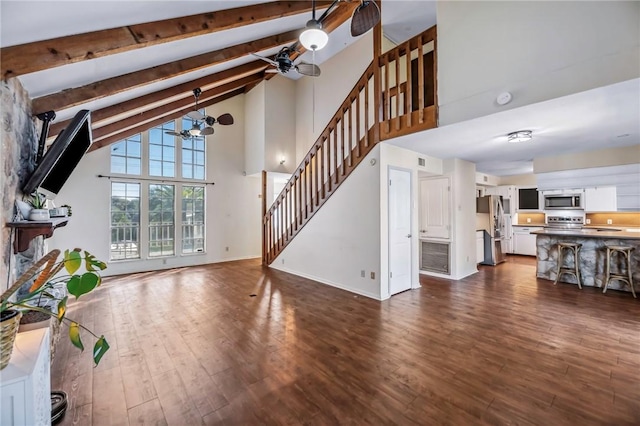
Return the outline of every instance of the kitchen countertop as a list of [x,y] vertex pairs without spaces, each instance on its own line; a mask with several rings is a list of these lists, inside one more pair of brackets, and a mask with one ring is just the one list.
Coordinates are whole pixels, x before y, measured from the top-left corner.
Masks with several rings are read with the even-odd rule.
[[527,224],[512,224],[513,227],[543,227],[547,225],[543,223],[529,223]]
[[[636,239],[640,240],[640,228],[611,228],[611,230],[606,230],[598,226],[597,229],[593,228],[573,229],[555,229],[547,228],[540,230],[532,231],[531,234],[541,235],[572,236],[586,238],[605,238],[628,239]],[[618,231],[614,229],[623,229]]]

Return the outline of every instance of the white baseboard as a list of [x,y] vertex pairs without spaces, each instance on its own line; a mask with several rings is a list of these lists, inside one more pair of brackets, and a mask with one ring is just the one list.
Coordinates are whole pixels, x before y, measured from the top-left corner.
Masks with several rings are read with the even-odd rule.
[[333,282],[320,277],[315,276],[303,273],[279,266],[273,266],[273,263],[270,267],[277,270],[288,273],[315,281],[327,285],[337,288],[366,297],[379,301],[383,300],[378,296],[368,292],[357,289],[350,288],[338,283]]

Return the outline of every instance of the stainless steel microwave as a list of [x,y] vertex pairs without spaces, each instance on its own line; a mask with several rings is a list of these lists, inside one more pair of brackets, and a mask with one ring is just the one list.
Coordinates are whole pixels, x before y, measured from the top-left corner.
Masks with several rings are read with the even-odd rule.
[[544,210],[565,209],[583,209],[583,198],[581,194],[555,194],[551,195],[544,195]]

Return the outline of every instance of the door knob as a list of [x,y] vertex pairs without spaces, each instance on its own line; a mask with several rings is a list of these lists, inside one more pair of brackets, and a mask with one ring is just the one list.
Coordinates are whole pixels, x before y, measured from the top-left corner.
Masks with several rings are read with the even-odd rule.
[[407,234],[406,236],[407,238],[411,238],[411,234]]

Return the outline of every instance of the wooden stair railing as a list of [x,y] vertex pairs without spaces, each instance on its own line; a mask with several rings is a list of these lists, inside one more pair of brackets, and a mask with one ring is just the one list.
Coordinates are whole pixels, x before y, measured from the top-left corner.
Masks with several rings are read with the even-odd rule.
[[[269,209],[263,199],[263,243],[262,256],[263,264],[268,265],[277,257],[378,142],[404,135],[436,127],[437,122],[436,73],[436,26],[384,53],[369,65],[291,177]],[[263,171],[263,197],[266,192],[266,173]]]
[[273,204],[263,215],[263,263],[268,265],[275,259],[354,169],[379,141],[376,130],[374,112],[370,105],[374,105],[373,90],[374,63],[372,62],[362,75],[300,164]]

